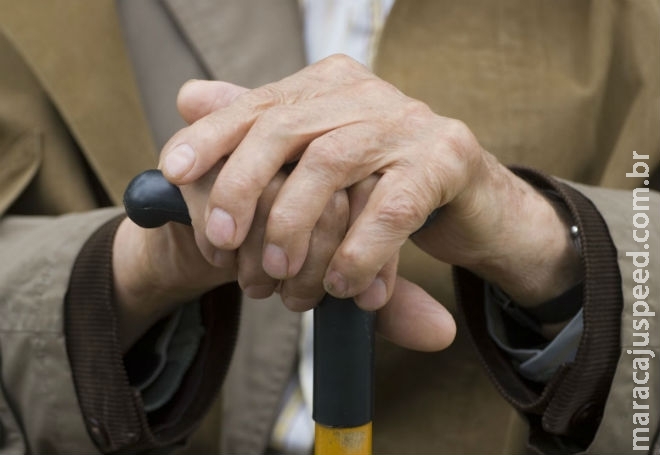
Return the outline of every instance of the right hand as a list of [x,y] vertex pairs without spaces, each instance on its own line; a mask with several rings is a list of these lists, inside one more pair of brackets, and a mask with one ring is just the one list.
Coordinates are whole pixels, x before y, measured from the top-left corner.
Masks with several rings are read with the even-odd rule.
[[[173,136],[162,151],[165,178],[181,186],[193,182],[219,161],[226,161],[212,189],[207,209],[206,235],[217,248],[232,249],[240,245],[248,232],[258,197],[277,171],[286,163],[298,163],[277,196],[267,227],[264,266],[271,276],[282,279],[296,275],[305,258],[309,234],[332,194],[374,175],[380,176],[364,207],[334,255],[324,279],[327,292],[339,298],[354,297],[361,308],[373,310],[384,307],[393,291],[389,262],[409,236],[425,251],[440,261],[465,268],[503,289],[518,304],[530,306],[549,300],[578,283],[581,277],[581,262],[569,236],[569,219],[534,187],[511,172],[481,146],[468,127],[458,120],[440,116],[421,101],[410,98],[347,56],[334,55],[281,80],[242,94],[226,107],[216,109]],[[191,88],[206,91],[209,98],[225,97],[224,82]],[[433,223],[417,233],[431,212],[440,209]],[[181,97],[184,106],[193,107],[197,101]]]
[[181,187],[192,221],[192,227],[171,223],[155,229],[143,229],[127,218],[122,222],[115,237],[113,260],[116,299],[120,309],[121,343],[127,348],[151,325],[181,304],[192,300],[217,286],[237,281],[247,295],[254,298],[267,298],[277,289],[289,309],[301,311],[311,308],[323,297],[322,279],[332,255],[346,232],[348,220],[348,198],[345,191],[337,192],[329,203],[312,235],[312,249],[299,275],[281,282],[267,275],[261,264],[263,240],[268,215],[277,193],[287,176],[280,172],[270,183],[259,200],[256,215],[247,237],[238,249],[229,251],[216,249],[204,236],[205,224],[203,216],[210,187],[214,181],[220,166],[192,184]]
[[[281,282],[267,275],[262,268],[263,237],[269,212],[279,190],[286,178],[283,172],[278,173],[270,183],[259,200],[256,215],[246,239],[237,249],[229,251],[216,248],[206,239],[204,213],[211,187],[222,166],[222,161],[195,182],[180,187],[192,221],[192,227],[171,223],[155,229],[143,229],[127,218],[121,223],[115,237],[113,248],[113,265],[116,300],[118,304],[122,345],[126,349],[154,323],[172,311],[179,305],[192,300],[218,286],[236,281],[247,295],[254,298],[266,298],[277,290],[288,308],[299,311],[311,308],[323,297],[322,279],[333,253],[346,232],[348,220],[348,198],[345,191],[338,191],[329,202],[312,235],[312,248],[303,268],[296,276]],[[199,110],[181,110],[182,117],[190,123],[206,114],[208,109],[218,109],[246,89],[227,83],[227,91],[220,92],[227,97],[205,98],[195,105]]]
[[[181,187],[192,220],[193,228],[170,223],[158,229],[146,230],[125,219],[115,238],[114,252],[115,286],[119,305],[122,342],[125,350],[151,325],[179,305],[217,286],[237,280],[247,295],[257,298],[268,297],[277,287],[286,306],[295,311],[308,310],[317,304],[323,294],[323,276],[332,257],[346,232],[349,217],[346,191],[337,191],[329,201],[311,236],[308,255],[300,271],[279,284],[265,273],[262,264],[263,238],[269,211],[285,179],[284,174],[278,173],[266,188],[258,202],[255,217],[246,238],[237,250],[228,251],[216,249],[205,236],[206,228],[203,213],[208,200],[209,189],[222,166],[221,162],[215,164],[214,169],[195,181]],[[444,350],[453,340],[456,328],[453,319],[444,307],[418,286],[396,275],[397,254],[388,267],[392,282],[392,299],[378,314],[377,329],[383,336],[404,347],[426,351]],[[213,111],[229,104],[245,89],[226,82],[185,84],[179,95],[179,110],[185,120],[191,124]],[[359,215],[376,181],[374,176],[355,186],[350,192],[351,221]],[[213,96],[208,96],[211,86]]]

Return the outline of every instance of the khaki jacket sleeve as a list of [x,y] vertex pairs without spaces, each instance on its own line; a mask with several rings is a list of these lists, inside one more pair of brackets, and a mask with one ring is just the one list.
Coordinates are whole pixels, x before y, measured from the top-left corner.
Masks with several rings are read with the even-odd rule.
[[0,220],[0,247],[3,259],[0,266],[0,349],[2,361],[2,384],[0,398],[0,453],[104,453],[120,451],[145,452],[158,448],[181,447],[209,409],[223,381],[232,353],[238,325],[239,297],[237,285],[221,286],[201,298],[205,335],[179,390],[165,408],[147,416],[139,393],[130,383],[119,345],[117,315],[114,303],[111,253],[115,230],[121,220],[122,209],[112,208],[58,217],[8,216]]
[[660,446],[659,435],[660,419],[660,317],[660,288],[657,283],[660,276],[660,192],[650,191],[640,178],[638,189],[631,191],[612,190],[571,184],[593,202],[607,224],[611,238],[616,248],[623,300],[620,333],[620,353],[611,387],[607,399],[602,420],[594,439],[588,451],[595,454],[616,453],[649,453],[655,440],[656,451]]
[[[219,288],[202,299],[205,337],[181,387],[170,404],[157,415],[146,415],[139,394],[131,387],[118,344],[116,312],[114,306],[111,250],[120,209],[98,209],[121,200],[121,193],[132,176],[154,164],[148,132],[135,113],[137,106],[131,90],[102,89],[84,90],[78,81],[95,79],[98,84],[118,75],[114,72],[79,72],[80,80],[69,78],[79,50],[65,55],[49,50],[47,62],[56,62],[63,73],[57,81],[76,90],[60,90],[58,100],[54,89],[43,82],[36,68],[6,32],[6,14],[1,14],[0,43],[0,229],[0,453],[51,453],[140,452],[183,444],[216,396],[231,356],[238,323],[238,287]],[[97,8],[94,16],[98,21],[114,3],[110,0]],[[99,110],[111,105],[102,101],[105,94],[115,100],[116,113]],[[108,56],[98,51],[114,67],[118,63]],[[132,107],[133,115],[126,115],[126,106]],[[91,159],[103,156],[105,161]]]
[[659,428],[658,413],[660,399],[654,392],[660,388],[660,369],[658,361],[659,332],[656,313],[660,310],[659,299],[654,282],[660,270],[656,256],[660,245],[658,208],[660,204],[660,193],[649,190],[641,183],[642,191],[614,190],[561,182],[531,170],[517,169],[516,173],[538,188],[553,191],[561,197],[579,228],[585,274],[583,289],[583,305],[584,327],[579,347],[574,360],[561,365],[547,384],[534,384],[519,376],[508,359],[485,334],[485,318],[483,314],[483,282],[468,271],[457,269],[457,295],[469,329],[486,369],[498,389],[509,402],[526,417],[530,427],[529,446],[539,453],[650,453]]
[[139,453],[155,450],[168,451],[175,447],[181,447],[211,407],[223,381],[230,362],[237,333],[239,312],[239,289],[235,282],[219,287],[200,297],[201,319],[204,333],[190,365],[187,369],[177,390],[164,406],[146,415],[140,392],[131,383],[119,341],[118,311],[115,304],[112,265],[112,255],[115,232],[124,217],[116,217],[96,231],[85,243],[74,263],[65,302],[65,332],[67,348],[80,408],[91,436],[99,449],[104,453],[124,452]]
[[0,356],[2,360],[2,385],[0,397],[0,424],[4,429],[5,446],[0,446],[0,453],[93,453],[98,452],[87,432],[76,396],[64,333],[64,303],[71,271],[77,255],[85,242],[95,230],[117,214],[117,210],[110,209],[81,214],[76,214],[58,217],[31,217],[7,216],[0,221],[0,318]]

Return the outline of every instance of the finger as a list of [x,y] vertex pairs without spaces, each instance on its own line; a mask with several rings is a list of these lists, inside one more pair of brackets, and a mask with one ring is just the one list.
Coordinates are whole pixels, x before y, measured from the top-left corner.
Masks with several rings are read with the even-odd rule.
[[305,138],[297,137],[283,126],[276,125],[273,119],[280,117],[278,113],[289,109],[285,108],[272,108],[258,118],[240,144],[228,159],[210,193],[209,202],[207,209],[207,235],[210,241],[219,248],[231,249],[242,243],[252,222],[256,203],[266,186],[280,169],[303,144]]
[[177,98],[177,107],[182,118],[189,124],[193,123],[216,110],[225,108],[231,104],[238,96],[248,91],[248,89],[228,82],[220,81],[189,80],[180,88]]
[[[210,169],[215,161],[228,154],[238,145],[258,116],[263,112],[274,106],[293,103],[309,91],[310,81],[309,73],[314,74],[319,71],[313,65],[280,81],[240,93],[240,87],[218,83],[211,88],[219,90],[218,97],[205,100],[203,91],[213,83],[202,83],[194,82],[184,85],[178,105],[184,118],[191,120],[196,119],[190,126],[181,130],[170,139],[161,152],[161,163],[159,167],[170,182],[181,185],[194,181]],[[310,87],[320,87],[317,79]],[[313,90],[311,94],[318,94],[318,90]]]
[[415,350],[429,352],[445,349],[453,342],[456,332],[456,326],[453,317],[444,307],[421,288],[413,283],[400,277],[397,277],[392,296],[387,305],[377,313],[376,322],[376,329],[382,336],[403,347]]
[[436,205],[433,195],[418,182],[392,170],[382,176],[372,192],[364,209],[350,229],[346,237],[334,255],[324,281],[326,290],[335,297],[344,298],[359,294],[366,290],[376,275],[401,246],[409,235],[423,225],[426,218]]
[[281,297],[288,308],[295,311],[305,311],[317,305],[325,293],[322,282],[325,272],[335,250],[340,243],[347,229],[348,224],[349,204],[346,192],[342,190],[335,193],[332,197],[311,235],[309,246],[309,252],[303,265],[297,275],[284,281],[281,290]]
[[[328,105],[328,101],[310,100],[297,105],[275,107],[261,114],[241,143],[227,160],[211,192],[209,199],[207,236],[216,247],[228,249],[236,248],[244,239],[251,222],[257,200],[266,185],[286,162],[295,159],[313,138],[321,136],[310,144],[301,160],[305,169],[322,169],[325,162],[334,162],[327,157],[317,158],[332,152],[341,153],[340,146],[351,144],[356,135],[343,131],[342,124],[355,122],[354,111],[343,102],[335,100],[336,106]],[[277,242],[272,243],[286,254],[279,263],[285,265],[279,270],[269,270],[272,276],[282,279],[294,275],[302,265],[310,232],[331,195],[342,186],[335,183],[346,175],[332,168],[319,172],[326,176],[325,180],[318,180],[310,173],[301,179],[291,176],[292,184],[284,184],[294,196],[287,199],[283,210],[278,207],[284,204],[276,201],[272,211],[275,217],[285,216],[278,232],[288,239],[295,239],[296,255],[289,259],[285,246]],[[272,240],[271,229],[267,228],[267,237]],[[337,136],[343,138],[338,141],[331,139]],[[325,135],[332,127],[336,129]],[[345,169],[354,170],[346,164]],[[369,164],[367,160],[360,168]]]
[[[217,109],[176,134],[164,148],[161,154],[163,171],[166,178],[173,183],[180,185],[190,183],[205,173],[217,159],[230,153],[245,135],[252,124],[261,113],[275,106],[296,105],[304,101],[316,101],[323,106],[329,100],[346,109],[350,109],[355,113],[364,111],[372,113],[378,110],[382,116],[385,110],[372,102],[371,109],[357,109],[355,105],[356,94],[365,95],[369,94],[377,101],[383,101],[383,90],[399,98],[403,95],[387,83],[373,77],[363,66],[345,56],[333,56],[308,67],[293,75],[276,82],[243,93],[235,97],[229,106],[223,109]],[[332,109],[325,111],[326,115],[333,113]]]
[[[270,108],[254,122],[260,110],[270,107],[267,102],[257,103],[258,96],[268,99],[266,95],[258,95],[267,89],[261,88],[238,97],[235,103],[223,110],[217,110],[177,134],[169,142],[175,144],[187,137],[195,144],[181,143],[173,147],[166,145],[161,163],[169,180],[176,182],[171,176],[182,170],[186,180],[195,178],[197,174],[223,158],[241,143],[228,160],[219,176],[218,181],[211,192],[209,206],[206,213],[207,225],[207,237],[212,244],[221,249],[235,249],[243,242],[252,221],[257,200],[265,187],[279,169],[312,137],[320,132],[316,127],[323,121],[318,109],[298,106]],[[303,123],[312,128],[307,133],[299,129]],[[317,119],[305,112],[317,112]]]
[[357,306],[367,311],[375,311],[384,307],[391,297],[395,284],[397,273],[399,255],[397,251],[393,256],[378,273],[366,290],[354,297]]
[[379,180],[380,176],[375,174],[371,174],[348,188],[347,192],[349,197],[350,209],[349,225],[354,224],[356,220],[365,208],[372,192]]
[[305,259],[307,253],[310,234],[324,210],[327,202],[337,190],[345,188],[363,180],[370,182],[368,191],[361,190],[367,195],[356,205],[357,201],[350,201],[351,213],[359,214],[377,178],[369,179],[369,175],[382,165],[382,159],[374,158],[370,152],[378,147],[378,138],[371,127],[361,123],[357,123],[333,130],[313,140],[307,148],[279,193],[270,214],[266,234],[267,247],[266,254],[270,256],[268,272],[273,276],[283,279],[297,274]]
[[221,250],[216,248],[207,240],[202,227],[202,230],[193,223],[194,238],[199,251],[206,261],[211,265],[217,268],[228,268],[235,267],[236,261],[236,250]]
[[159,168],[163,169],[163,174],[170,182],[180,185],[191,183],[202,176],[218,161],[233,151],[238,145],[261,112],[283,101],[283,96],[272,84],[255,89],[247,91],[232,98],[232,102],[226,108],[216,109],[175,134],[164,147],[161,153]]
[[[396,279],[398,266],[399,252],[397,251],[394,256],[388,262],[378,273],[376,277],[366,290],[355,297],[356,304],[361,308],[368,311],[374,311],[380,309],[388,302],[391,297]],[[351,209],[350,218],[351,226],[359,216],[367,204],[370,195],[378,181],[379,177],[373,174],[352,186],[348,191]]]
[[246,238],[238,251],[238,282],[245,294],[252,298],[259,299],[265,298],[271,295],[280,282],[272,278],[263,270],[262,260],[264,240],[263,240],[269,211],[279,189],[282,185],[286,177],[283,173],[278,173],[265,190],[257,205],[254,221]]
[[216,267],[234,267],[235,252],[220,250],[209,242],[205,234],[206,222],[205,223],[204,211],[207,203],[208,193],[223,163],[218,163],[214,168],[193,184],[181,186],[180,188],[186,204],[193,228],[195,241],[198,249],[206,261],[210,264]]
[[162,237],[158,232],[167,234],[168,243],[164,246],[160,239],[157,244],[146,246],[152,264],[157,264],[163,273],[160,277],[167,276],[181,284],[177,285],[178,290],[173,290],[167,295],[168,299],[178,299],[175,294],[192,296],[201,289],[208,289],[218,285],[220,280],[226,280],[228,276],[234,275],[235,266],[231,252],[223,252],[228,255],[223,262],[226,266],[221,271],[216,267],[209,266],[209,260],[205,258],[194,239],[195,232],[193,228],[176,223],[167,223],[159,229],[147,229],[149,241]]
[[[211,194],[209,207],[207,211],[209,240],[218,248],[229,249],[237,248],[244,239],[253,215],[257,199],[263,189],[283,163],[299,154],[307,143],[319,135],[374,115],[379,107],[383,97],[381,91],[389,85],[375,79],[345,57],[325,60],[281,81],[238,95],[226,109],[217,109],[176,134],[165,147],[161,155],[161,166],[167,179],[176,184],[186,184],[204,174],[215,162],[231,153],[230,158]],[[355,102],[355,93],[362,93],[369,109],[361,109]]]

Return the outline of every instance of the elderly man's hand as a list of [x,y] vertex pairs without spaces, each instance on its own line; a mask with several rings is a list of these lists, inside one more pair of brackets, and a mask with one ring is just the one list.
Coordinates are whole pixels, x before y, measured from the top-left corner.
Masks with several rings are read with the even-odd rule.
[[262,247],[268,214],[275,198],[286,177],[285,173],[278,173],[267,186],[258,201],[253,222],[244,242],[235,250],[218,250],[209,243],[204,234],[205,223],[203,215],[210,188],[217,175],[217,167],[195,183],[181,187],[192,221],[192,227],[171,223],[155,229],[143,229],[127,218],[122,222],[115,237],[113,260],[116,298],[118,302],[122,344],[127,348],[148,327],[180,304],[194,299],[205,292],[225,283],[237,281],[246,294],[254,298],[268,298],[277,288],[288,307],[295,309],[313,307],[324,295],[322,279],[333,252],[345,234],[348,223],[348,198],[345,191],[338,191],[332,196],[311,236],[309,253],[299,275],[281,281],[268,276],[261,266]]
[[[276,279],[266,274],[261,265],[262,250],[268,214],[278,192],[286,178],[286,173],[278,172],[260,194],[252,223],[244,241],[235,250],[221,250],[214,247],[204,235],[206,225],[204,214],[210,190],[222,165],[221,161],[194,182],[180,187],[192,221],[192,227],[171,223],[155,229],[143,229],[127,218],[122,222],[115,237],[113,249],[113,271],[120,322],[120,338],[124,348],[128,348],[148,327],[182,303],[189,301],[220,285],[236,281],[247,295],[254,298],[266,298],[277,290],[289,308],[299,310],[312,308],[324,295],[322,280],[333,253],[345,235],[349,221],[348,196],[345,190],[335,192],[330,198],[310,237],[310,248],[305,262],[297,275],[284,280]],[[222,93],[242,93],[245,89],[228,84]],[[215,99],[214,109],[228,103],[230,99]],[[193,122],[200,113],[189,111],[185,117]]]
[[[328,266],[324,280],[326,290],[337,297],[356,296],[359,305],[368,309],[382,308],[394,292],[396,255],[404,240],[419,229],[433,210],[441,208],[434,222],[412,237],[420,246],[439,260],[469,268],[504,288],[517,302],[534,304],[561,293],[580,279],[580,262],[571,244],[565,219],[551,203],[484,151],[465,124],[433,113],[425,104],[410,98],[346,56],[333,56],[278,82],[238,94],[223,83],[188,83],[181,91],[178,104],[182,113],[195,113],[200,119],[174,136],[165,147],[160,159],[166,178],[180,186],[196,181],[218,162],[226,160],[212,188],[204,214],[206,239],[217,249],[235,250],[247,237],[260,195],[283,165],[297,160],[297,165],[279,191],[268,218],[263,256],[264,270],[272,277],[283,280],[298,274],[307,257],[311,234],[332,195],[343,188],[352,193],[358,183],[373,175],[379,177]],[[205,92],[207,101],[200,103],[200,92]],[[214,107],[218,98],[223,107]]]

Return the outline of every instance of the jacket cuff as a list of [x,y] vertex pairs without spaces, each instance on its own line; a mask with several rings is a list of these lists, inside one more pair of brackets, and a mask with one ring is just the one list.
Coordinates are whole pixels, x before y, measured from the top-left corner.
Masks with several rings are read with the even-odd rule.
[[177,392],[167,405],[149,415],[145,412],[139,392],[130,385],[118,337],[118,318],[113,296],[112,247],[115,233],[124,216],[111,220],[94,233],[81,250],[74,265],[65,302],[65,332],[67,349],[72,368],[74,382],[81,409],[89,434],[102,452],[149,450],[178,443],[188,436],[209,408],[223,381],[232,354],[238,327],[240,294],[236,284],[222,286],[201,297],[201,310],[205,333],[201,341],[199,349]]
[[541,453],[570,451],[584,449],[593,438],[602,417],[605,404],[620,352],[620,320],[623,303],[620,274],[617,262],[617,253],[604,220],[591,201],[574,189],[536,171],[525,168],[512,168],[513,172],[539,190],[555,192],[564,203],[579,231],[585,277],[582,292],[584,324],[583,332],[574,360],[561,365],[546,385],[524,379],[517,373],[510,359],[488,335],[484,306],[484,281],[466,269],[454,268],[457,299],[466,324],[488,373],[498,390],[515,408],[526,416],[530,424],[530,446]]

